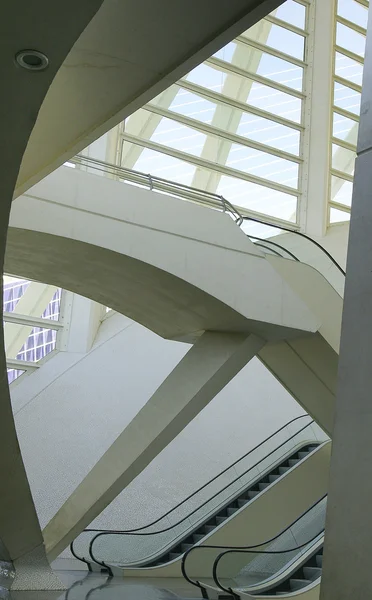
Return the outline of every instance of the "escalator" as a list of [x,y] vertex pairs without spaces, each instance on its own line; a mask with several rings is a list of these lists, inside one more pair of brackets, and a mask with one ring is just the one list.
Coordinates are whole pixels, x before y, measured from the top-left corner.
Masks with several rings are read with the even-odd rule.
[[289,574],[275,586],[263,592],[258,593],[259,597],[286,596],[298,591],[307,589],[315,583],[319,583],[322,573],[323,551],[323,541],[321,545],[314,550],[310,557],[306,558],[302,565],[296,567],[296,570]]
[[183,574],[186,580],[201,590],[203,598],[253,598],[300,597],[311,600],[318,598],[322,573],[324,532],[327,496],[326,494],[296,519],[292,524],[273,538],[260,544],[243,547],[220,547],[209,576],[201,580],[194,579],[188,575],[188,558],[193,554],[199,554],[198,561],[202,554],[208,552],[208,546],[191,549],[183,557]]
[[[223,533],[224,539],[234,541],[237,534],[234,529],[250,528],[245,513],[260,496],[272,493],[271,489],[288,476],[292,477],[298,467],[306,465],[325,439],[323,432],[305,415],[292,420],[205,484],[168,512],[146,526],[130,530],[108,530],[86,529],[71,545],[71,551],[76,558],[88,564],[89,568],[96,565],[112,574],[116,569],[125,570],[126,574],[161,576],[181,576],[181,557],[191,548],[214,539]],[[325,465],[325,474],[328,467],[327,458],[320,457]]]
[[306,444],[297,451],[289,455],[282,461],[274,465],[272,469],[267,471],[263,476],[245,489],[242,493],[227,504],[209,519],[192,532],[187,538],[183,540],[153,563],[148,564],[147,566],[156,566],[165,564],[179,558],[188,550],[196,544],[201,542],[220,525],[242,508],[252,501],[257,495],[294,467],[316,449],[319,444]]

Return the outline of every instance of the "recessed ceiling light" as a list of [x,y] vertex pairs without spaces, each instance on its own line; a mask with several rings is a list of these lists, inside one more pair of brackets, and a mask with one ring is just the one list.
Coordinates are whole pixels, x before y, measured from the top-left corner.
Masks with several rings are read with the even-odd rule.
[[22,50],[16,54],[15,58],[18,65],[25,69],[33,71],[39,71],[44,70],[48,67],[49,61],[47,56],[41,52],[34,50]]

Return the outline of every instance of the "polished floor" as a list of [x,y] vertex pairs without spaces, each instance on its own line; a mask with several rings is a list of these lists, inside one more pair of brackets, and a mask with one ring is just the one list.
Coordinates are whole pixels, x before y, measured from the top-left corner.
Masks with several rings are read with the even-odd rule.
[[201,596],[197,589],[187,588],[183,580],[171,580],[126,579],[118,577],[109,578],[105,575],[75,571],[58,572],[61,579],[68,588],[65,592],[50,592],[12,591],[0,590],[0,599],[13,600],[131,600],[200,600]]

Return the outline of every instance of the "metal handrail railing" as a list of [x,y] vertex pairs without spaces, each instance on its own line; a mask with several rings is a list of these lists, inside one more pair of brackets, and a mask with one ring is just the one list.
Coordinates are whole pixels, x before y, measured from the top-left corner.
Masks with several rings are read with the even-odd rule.
[[[267,248],[264,244],[268,244],[269,246],[273,246],[280,249],[292,259],[298,262],[300,262],[299,258],[294,255],[294,254],[284,247],[277,243],[269,239],[261,238],[250,234],[246,234],[249,239],[254,240],[255,245],[263,248],[268,249],[275,254],[283,258],[283,255],[271,248]],[[262,243],[257,243],[257,241],[260,242]]]
[[240,226],[243,221],[243,217],[238,210],[227,200],[221,195],[214,194],[206,191],[168,180],[149,174],[147,174],[120,166],[83,155],[78,155],[67,161],[78,166],[83,166],[107,173],[124,180],[146,187],[152,191],[155,190],[164,191],[183,198],[203,204],[230,214],[236,223]]
[[[232,469],[251,454],[277,435],[286,428],[295,422],[306,418],[310,418],[309,415],[300,415],[287,423],[281,427],[227,467],[193,492],[171,509],[153,521],[141,527],[127,530],[106,530],[91,528],[86,529],[81,533],[97,533],[90,542],[89,549],[89,555],[92,561],[106,568],[108,567],[104,562],[97,560],[93,552],[93,545],[97,538],[106,535],[132,535],[143,536],[156,535],[170,530],[182,523],[208,503],[212,498],[208,499],[182,519],[168,527],[159,530],[155,532],[145,532],[145,530],[157,524],[179,508],[228,471]],[[226,485],[216,494],[212,497],[214,498],[238,481],[241,477],[245,475],[300,433],[315,422],[312,420],[301,428],[257,462]],[[87,564],[89,561],[84,557],[79,557],[76,553],[74,547],[75,539],[70,546],[71,551],[74,557]]]
[[[291,233],[301,237],[309,241],[323,252],[343,275],[346,276],[346,273],[332,255],[318,242],[309,236],[295,229],[292,229],[281,224],[274,224],[270,222],[266,222],[261,219],[249,216],[242,216],[243,221],[251,221],[263,225],[271,227]],[[288,252],[288,250],[284,247],[280,246],[282,250]],[[249,237],[254,237],[249,234],[246,235]],[[264,240],[267,242],[270,240]]]
[[214,563],[212,572],[214,581],[219,588],[223,591],[232,594],[236,599],[241,597],[237,594],[236,594],[232,588],[227,588],[223,587],[218,577],[217,572],[218,565],[221,560],[226,554],[230,554],[234,553],[238,554],[273,555],[277,555],[288,554],[295,551],[300,550],[306,547],[310,544],[318,539],[320,535],[325,533],[325,528],[323,528],[313,537],[302,544],[294,547],[290,549],[274,551],[266,550],[261,551],[255,550],[241,550],[237,549],[235,550],[231,549],[224,552],[218,555]]
[[187,574],[186,565],[187,558],[195,551],[202,551],[210,549],[223,550],[215,559],[213,565],[213,577],[216,584],[224,591],[236,596],[232,590],[221,587],[218,577],[217,572],[218,565],[223,556],[230,553],[263,554],[282,554],[291,552],[305,547],[317,538],[320,534],[324,532],[324,528],[312,538],[302,545],[289,549],[280,551],[256,550],[256,549],[273,542],[289,530],[327,497],[328,494],[325,494],[315,502],[294,521],[280,532],[270,539],[255,545],[240,547],[234,547],[211,545],[195,546],[186,551],[182,558],[181,569],[184,578],[191,584],[203,590],[203,587],[199,581],[191,579]]
[[[150,189],[168,193],[221,211],[229,214],[240,227],[244,221],[249,221],[268,226],[300,236],[308,240],[325,254],[340,272],[345,276],[345,272],[331,254],[318,242],[306,234],[282,224],[276,223],[268,217],[266,220],[257,217],[244,215],[241,210],[236,207],[223,196],[192,187],[169,180],[116,165],[105,161],[83,155],[77,155],[67,161],[78,166],[85,166],[97,170]],[[265,240],[261,238],[255,238],[269,244],[278,246],[293,259],[300,260],[286,248],[269,240]],[[247,235],[252,239],[256,236]]]

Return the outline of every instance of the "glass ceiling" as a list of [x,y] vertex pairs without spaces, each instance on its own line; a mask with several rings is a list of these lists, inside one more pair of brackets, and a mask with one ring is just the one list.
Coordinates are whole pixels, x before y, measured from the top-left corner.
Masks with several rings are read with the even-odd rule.
[[[308,80],[317,74],[310,72],[309,45],[313,32],[310,27],[312,2],[305,0],[287,0],[283,5],[237,38],[128,118],[120,127],[116,162],[120,165],[221,195],[248,213],[252,212],[299,225],[300,202],[305,199],[303,167],[308,151],[305,140]],[[334,40],[334,71],[330,75],[333,91],[331,132],[324,133],[330,156],[329,186],[323,201],[328,204],[330,224],[349,219],[359,114],[368,6],[367,0],[329,0],[335,5],[334,30],[328,33]]]
[[130,117],[123,125],[120,136],[119,165],[131,168],[222,195],[238,206],[289,221],[296,221],[299,190],[303,120],[304,81],[306,46],[307,3],[289,0],[277,10],[233,41]]

